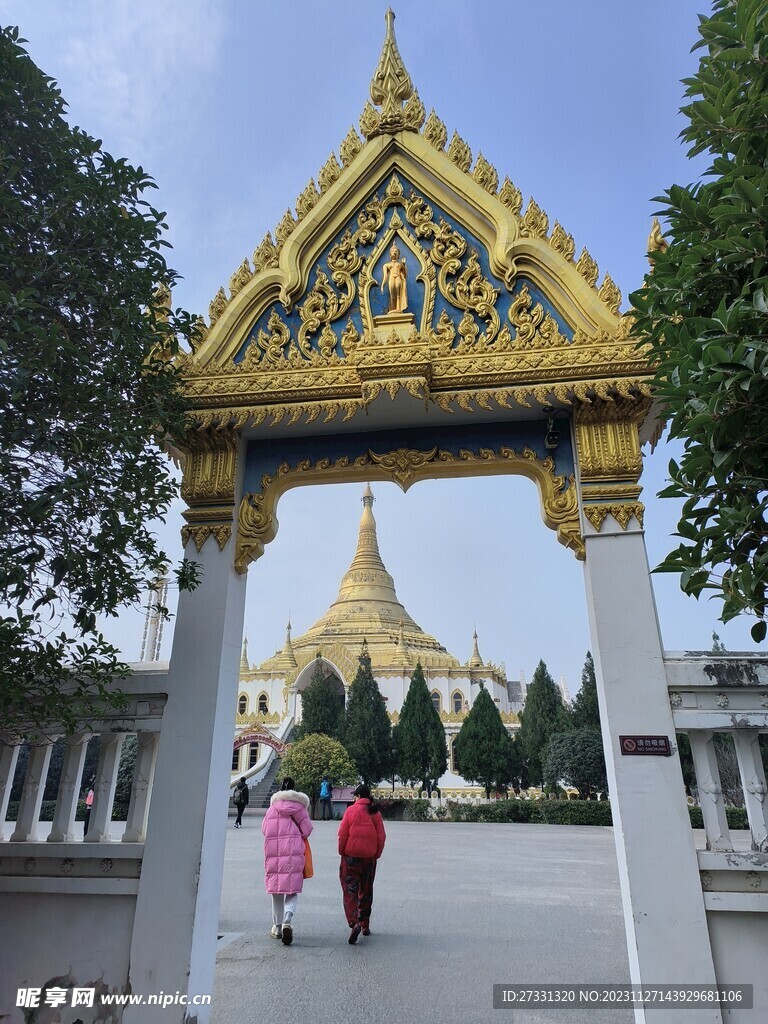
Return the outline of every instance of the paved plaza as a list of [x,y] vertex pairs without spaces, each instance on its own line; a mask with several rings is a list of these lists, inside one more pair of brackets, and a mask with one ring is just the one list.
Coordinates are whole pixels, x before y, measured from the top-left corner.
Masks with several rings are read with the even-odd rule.
[[228,829],[215,989],[213,1024],[295,1021],[307,1024],[423,1022],[427,1024],[474,1024],[491,1021],[519,1024],[630,1024],[632,1013],[618,1010],[492,1010],[493,983],[628,983],[629,976],[612,829],[599,827],[387,822],[387,845],[377,873],[370,936],[349,947],[338,876],[337,823],[316,822],[312,840],[316,877],[306,882],[295,919],[295,940],[289,948],[270,938],[270,901],[264,892],[261,817],[246,817],[242,830]]

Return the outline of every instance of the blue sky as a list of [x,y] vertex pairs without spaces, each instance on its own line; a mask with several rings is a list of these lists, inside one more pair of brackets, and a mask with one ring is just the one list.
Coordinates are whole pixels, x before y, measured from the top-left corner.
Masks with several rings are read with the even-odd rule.
[[[156,198],[169,221],[170,263],[183,275],[174,302],[204,313],[212,296],[280,218],[360,116],[383,40],[385,3],[337,0],[331,5],[295,0],[241,3],[208,0],[0,1],[0,21],[19,26],[35,62],[59,82],[73,121],[103,140],[104,148],[145,167],[160,185]],[[585,245],[626,294],[642,281],[653,198],[672,183],[692,181],[705,165],[688,161],[678,138],[684,77],[694,71],[697,14],[707,8],[703,0],[591,0],[532,4],[509,0],[401,0],[396,7],[396,31],[402,56],[424,103],[522,190]],[[535,488],[520,478],[421,483],[404,495],[393,484],[375,486],[381,553],[412,616],[462,660],[470,656],[472,626],[476,620],[482,656],[530,676],[540,657],[575,689],[589,642],[582,567],[541,522]],[[280,533],[250,572],[247,623],[251,659],[262,660],[280,646],[289,609],[296,632],[307,628],[330,604],[353,552],[360,509],[360,488],[338,486],[291,491],[280,504]],[[657,602],[666,649],[708,647],[715,627],[730,649],[752,649],[748,621],[717,625],[718,603],[685,598],[674,577],[654,577]],[[662,444],[645,468],[646,538],[652,566],[667,552],[676,520],[676,503],[656,500],[672,449]],[[139,656],[142,614],[130,610],[104,628],[130,659]],[[179,510],[160,531],[169,551],[178,553]],[[162,654],[169,655],[172,628],[167,626]]]

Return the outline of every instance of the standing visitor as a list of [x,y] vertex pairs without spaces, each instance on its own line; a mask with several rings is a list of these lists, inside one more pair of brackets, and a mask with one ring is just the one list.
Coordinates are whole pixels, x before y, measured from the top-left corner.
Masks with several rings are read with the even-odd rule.
[[241,828],[243,811],[249,803],[249,791],[246,778],[242,776],[235,788],[233,796],[234,802],[237,812],[237,818],[234,827]]
[[93,786],[94,780],[92,778],[88,784],[85,799],[84,828],[83,833],[84,837],[88,831],[90,817],[94,799],[94,791]]
[[[321,813],[323,821],[328,820],[332,820],[332,787],[327,775],[324,775],[321,782],[320,791]],[[326,809],[329,814],[326,819]]]
[[373,885],[377,861],[381,856],[385,843],[385,833],[382,817],[371,797],[370,788],[364,784],[354,790],[355,802],[345,812],[338,832],[338,851],[341,857],[340,872],[344,909],[351,932],[348,941],[351,945],[356,943],[361,930],[364,936],[370,935],[370,919],[373,897]]
[[282,940],[283,944],[290,945],[293,937],[292,923],[299,895],[302,891],[305,861],[305,841],[314,829],[308,814],[309,798],[303,793],[296,791],[293,778],[286,776],[281,785],[281,789],[271,797],[270,806],[262,822],[262,832],[265,838],[265,890],[272,896],[272,920],[271,937]]

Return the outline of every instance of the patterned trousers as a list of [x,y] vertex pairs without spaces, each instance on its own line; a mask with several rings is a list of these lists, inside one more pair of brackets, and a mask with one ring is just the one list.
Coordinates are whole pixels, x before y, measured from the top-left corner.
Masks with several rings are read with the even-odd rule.
[[342,856],[340,867],[340,880],[343,893],[343,903],[345,913],[350,929],[358,923],[365,927],[369,924],[373,897],[373,885],[376,869],[376,859]]

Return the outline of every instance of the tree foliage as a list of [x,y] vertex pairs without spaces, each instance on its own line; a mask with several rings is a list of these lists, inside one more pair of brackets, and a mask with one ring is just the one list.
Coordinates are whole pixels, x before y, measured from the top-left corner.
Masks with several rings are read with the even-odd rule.
[[[8,731],[24,734],[54,718],[68,729],[105,697],[111,677],[127,674],[128,668],[96,629],[97,617],[138,601],[150,580],[167,572],[168,560],[149,524],[166,513],[178,488],[159,444],[167,435],[184,433],[186,404],[174,355],[180,338],[195,337],[191,315],[170,308],[170,289],[176,277],[163,256],[164,215],[144,198],[154,184],[146,172],[102,151],[100,143],[65,120],[65,104],[54,82],[36,67],[21,46],[15,28],[0,30],[0,425],[0,606],[0,717]],[[182,562],[180,585],[194,585],[195,569]]]
[[607,792],[607,780],[601,732],[593,727],[585,727],[551,735],[546,751],[544,765],[544,780],[547,785],[553,787],[562,784],[578,789],[581,799],[588,799],[598,792]]
[[551,735],[568,729],[568,715],[562,701],[561,694],[544,662],[540,661],[528,686],[524,710],[520,714],[521,726],[518,734],[520,746],[526,761],[528,777],[533,784],[543,780],[543,762],[545,751]]
[[768,241],[768,8],[762,0],[715,0],[711,17],[701,17],[698,47],[706,49],[696,75],[684,81],[689,103],[681,109],[689,121],[682,133],[692,157],[706,152],[712,161],[704,180],[685,186],[674,185],[657,199],[667,223],[668,248],[652,253],[652,272],[646,276],[643,288],[631,297],[638,317],[634,329],[656,364],[655,391],[667,409],[671,437],[683,439],[683,458],[669,463],[670,484],[660,495],[684,499],[677,535],[682,541],[665,559],[658,570],[680,573],[682,590],[698,597],[705,589],[721,599],[723,622],[745,611],[758,616],[751,633],[757,643],[766,637],[766,587],[768,583],[768,430]]
[[311,679],[305,690],[301,693],[301,724],[297,730],[299,738],[315,733],[322,733],[339,740],[342,738],[344,715],[344,696],[339,690],[339,682],[336,676],[327,670],[321,656],[318,652]]
[[502,721],[498,709],[481,681],[479,692],[461,727],[455,743],[455,752],[462,777],[475,783],[482,784],[488,798],[492,789],[506,789],[516,776],[517,760],[513,742]]
[[366,785],[373,785],[388,777],[392,770],[392,730],[384,701],[372,672],[370,657],[365,649],[359,660],[359,667],[348,693],[344,723],[344,744]]
[[600,716],[594,662],[591,652],[587,651],[581,677],[581,686],[573,702],[571,710],[571,721],[572,727],[577,729],[586,728],[600,729]]
[[334,787],[356,784],[359,780],[359,774],[347,751],[341,743],[324,734],[311,734],[290,745],[282,758],[277,777],[281,779],[287,776],[294,778],[297,789],[308,794],[314,807],[319,796],[320,784],[326,774]]
[[397,735],[397,775],[410,785],[421,783],[424,789],[430,790],[447,768],[447,752],[444,728],[439,715],[432,702],[420,661],[415,668],[400,714]]

